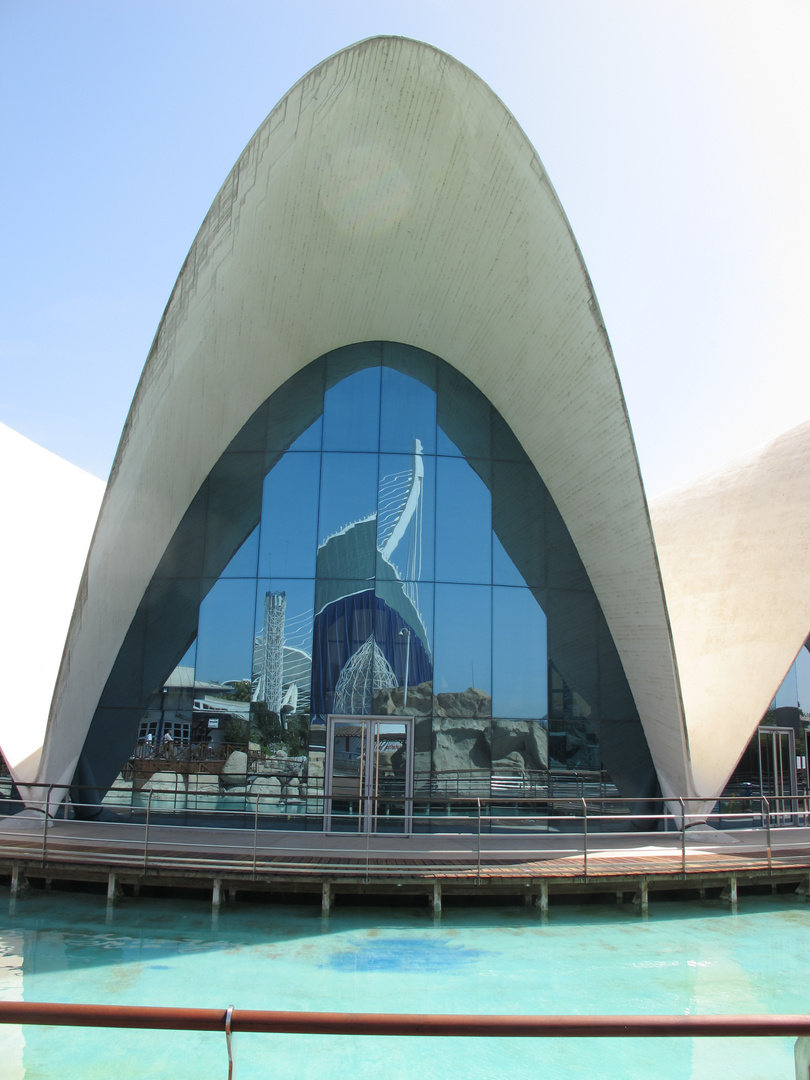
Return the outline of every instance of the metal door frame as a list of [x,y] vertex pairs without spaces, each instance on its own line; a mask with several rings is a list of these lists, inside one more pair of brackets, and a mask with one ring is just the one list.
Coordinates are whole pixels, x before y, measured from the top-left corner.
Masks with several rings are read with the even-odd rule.
[[[794,812],[798,810],[798,796],[794,729],[787,727],[773,727],[765,726],[759,728],[758,751],[760,794],[766,798],[775,800],[772,810],[771,820],[779,824],[791,823],[795,820]],[[763,780],[762,748],[763,736],[771,736],[771,753],[773,765],[774,794],[770,797],[765,794]],[[781,794],[784,789],[784,776],[781,759],[777,752],[777,737],[788,735],[788,750],[789,770],[788,785],[789,795]],[[789,805],[785,807],[787,800]]]
[[[408,835],[412,832],[414,773],[414,742],[415,720],[413,716],[386,715],[359,716],[353,715],[329,714],[326,723],[326,752],[324,766],[324,814],[323,831],[328,834],[336,832],[331,827],[333,792],[333,774],[335,726],[339,723],[348,723],[362,727],[361,744],[361,761],[364,741],[374,738],[376,724],[403,724],[406,730],[406,763],[403,828],[401,835]],[[363,805],[358,811],[358,835],[377,834],[376,824],[379,771],[377,762],[372,770],[366,769],[362,781],[363,790],[358,792],[358,801]],[[375,733],[380,734],[378,726]]]

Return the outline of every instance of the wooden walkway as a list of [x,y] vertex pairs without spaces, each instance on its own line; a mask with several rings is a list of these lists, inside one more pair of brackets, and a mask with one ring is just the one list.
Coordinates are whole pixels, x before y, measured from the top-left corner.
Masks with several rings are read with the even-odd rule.
[[576,834],[545,834],[486,836],[447,834],[366,837],[354,835],[195,828],[109,824],[56,821],[43,836],[41,822],[0,827],[0,880],[7,879],[15,896],[26,882],[48,886],[54,881],[106,883],[110,901],[125,891],[189,888],[210,891],[215,903],[234,893],[320,893],[327,909],[335,896],[366,893],[395,896],[425,893],[436,906],[444,895],[518,895],[546,907],[549,895],[605,894],[621,900],[628,892],[646,907],[650,890],[728,894],[732,900],[742,888],[795,888],[806,893],[810,879],[810,828],[775,829],[770,856],[762,829],[686,844],[680,834],[598,834],[588,839]]

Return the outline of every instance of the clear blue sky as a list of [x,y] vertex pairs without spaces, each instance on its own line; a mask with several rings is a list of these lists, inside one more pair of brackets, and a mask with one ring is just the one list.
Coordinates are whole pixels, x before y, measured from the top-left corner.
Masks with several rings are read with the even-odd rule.
[[804,315],[810,290],[810,222],[806,193],[810,162],[810,5],[804,0],[549,0],[340,2],[194,2],[181,0],[0,0],[0,111],[2,247],[0,302],[0,421],[105,479],[144,359],[178,271],[216,192],[262,118],[303,73],[331,53],[363,37],[392,32],[426,40],[456,56],[483,77],[511,109],[540,154],[574,228],[596,288],[623,381],[648,491],[653,496],[767,440],[810,416],[810,373]]

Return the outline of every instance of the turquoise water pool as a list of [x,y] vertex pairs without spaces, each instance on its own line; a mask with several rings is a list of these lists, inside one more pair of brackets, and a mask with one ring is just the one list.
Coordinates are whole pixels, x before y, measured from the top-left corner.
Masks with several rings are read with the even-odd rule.
[[[9,915],[9,891],[0,889],[0,995],[3,999],[277,1009],[450,1013],[810,1013],[810,905],[793,897],[743,898],[735,914],[718,903],[653,903],[644,920],[631,906],[552,906],[548,920],[522,907],[464,909],[446,906],[440,923],[420,908],[336,908],[325,922],[318,908],[239,904],[225,908],[215,920],[206,901],[140,899],[122,901],[107,924],[103,897],[69,893],[28,892]],[[255,1078],[420,1080],[452,1078],[683,1080],[793,1080],[793,1040],[553,1040],[405,1039],[320,1036],[242,1035],[237,1038],[236,1080]],[[91,1080],[96,1077],[225,1079],[228,1064],[223,1034],[0,1027],[1,1080]]]

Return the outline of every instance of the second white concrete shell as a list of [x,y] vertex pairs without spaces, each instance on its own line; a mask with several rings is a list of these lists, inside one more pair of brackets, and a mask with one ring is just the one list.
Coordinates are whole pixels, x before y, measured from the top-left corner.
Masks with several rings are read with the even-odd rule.
[[651,511],[677,653],[697,792],[712,797],[720,793],[810,630],[810,422],[720,470],[652,502]]

